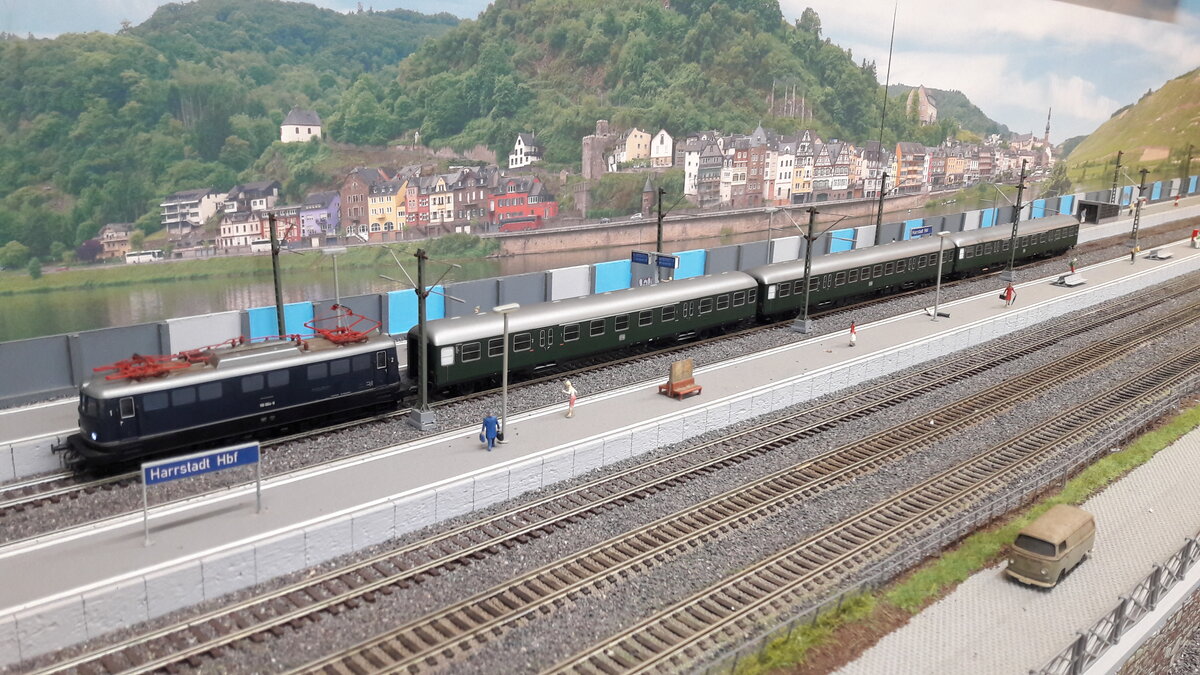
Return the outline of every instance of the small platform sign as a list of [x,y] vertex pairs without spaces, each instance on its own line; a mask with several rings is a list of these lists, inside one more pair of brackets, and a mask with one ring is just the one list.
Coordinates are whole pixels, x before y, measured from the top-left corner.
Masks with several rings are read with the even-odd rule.
[[933,227],[929,225],[919,227],[915,227],[910,230],[910,238],[914,239],[926,236],[931,235],[933,231]]
[[255,469],[257,512],[261,512],[261,483],[260,446],[258,442],[245,444],[200,452],[180,457],[143,463],[141,467],[143,487],[143,510],[145,545],[150,546],[150,539],[148,523],[148,490],[149,486],[236,467],[253,465]]
[[656,266],[659,267],[669,269],[676,269],[678,266],[678,257],[676,256],[661,254],[656,254]]
[[633,263],[644,264],[650,264],[650,252],[634,251],[631,254],[631,260]]

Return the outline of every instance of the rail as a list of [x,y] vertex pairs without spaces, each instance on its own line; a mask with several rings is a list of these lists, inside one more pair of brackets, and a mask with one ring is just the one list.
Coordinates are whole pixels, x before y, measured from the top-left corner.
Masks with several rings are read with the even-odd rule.
[[[822,616],[838,610],[846,601],[881,588],[900,573],[912,567],[987,523],[1033,500],[1056,484],[1061,486],[1069,476],[1152,424],[1156,419],[1178,408],[1200,388],[1200,375],[1196,375],[1174,387],[1172,393],[1135,415],[1123,420],[1105,433],[1084,452],[1060,457],[1032,476],[1034,482],[1019,484],[982,503],[972,514],[947,525],[935,535],[914,541],[890,559],[878,563],[864,574],[861,582],[801,609],[738,647],[714,658],[704,667],[698,665],[693,671],[707,675],[736,674],[740,664],[748,660],[761,662],[768,647],[778,640],[789,640],[795,630],[807,624],[815,625]],[[1172,565],[1187,551],[1190,556],[1188,569],[1200,558],[1200,546],[1194,538],[1164,566],[1159,567],[1111,612],[1087,631],[1088,641],[1078,654],[1092,664],[1114,643],[1101,638],[1106,624],[1124,634],[1139,619],[1154,608],[1147,604],[1152,597],[1155,602],[1187,572]],[[1071,656],[1078,647],[1079,639],[1041,670],[1032,672],[1038,675],[1061,675],[1081,673],[1085,667],[1069,661],[1077,670],[1055,669],[1064,655]]]

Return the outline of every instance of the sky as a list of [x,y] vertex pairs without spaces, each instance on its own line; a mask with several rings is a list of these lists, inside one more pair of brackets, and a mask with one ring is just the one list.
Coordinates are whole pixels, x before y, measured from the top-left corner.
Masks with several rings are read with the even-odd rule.
[[[1048,110],[1052,108],[1051,141],[1055,143],[1093,131],[1117,109],[1175,77],[1200,66],[1200,0],[1182,0],[1174,23],[1154,21],[1051,0],[1007,0],[1003,2],[916,0],[780,0],[785,19],[795,21],[806,7],[813,7],[821,18],[823,35],[852,52],[856,61],[875,60],[881,83],[886,78],[893,9],[897,16],[889,82],[961,91],[987,115],[1018,133],[1043,134]],[[116,31],[123,19],[137,24],[148,18],[163,0],[0,0],[0,31],[48,38],[65,32]],[[475,18],[487,6],[487,0],[363,0],[362,7],[380,10],[403,8],[428,13],[447,12],[465,18]],[[357,0],[308,0],[314,4],[343,12],[356,8]]]

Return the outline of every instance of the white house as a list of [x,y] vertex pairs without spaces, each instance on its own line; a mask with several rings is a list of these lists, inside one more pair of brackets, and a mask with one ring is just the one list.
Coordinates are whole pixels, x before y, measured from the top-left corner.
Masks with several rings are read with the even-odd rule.
[[672,166],[674,158],[674,149],[673,140],[669,133],[662,129],[652,138],[650,152],[651,166],[658,168],[668,168]]
[[519,133],[512,152],[507,160],[509,169],[525,167],[539,161],[543,158],[543,148],[538,142],[534,134]]
[[305,142],[315,138],[321,138],[322,134],[320,116],[314,111],[293,107],[281,126],[280,138],[281,142]]

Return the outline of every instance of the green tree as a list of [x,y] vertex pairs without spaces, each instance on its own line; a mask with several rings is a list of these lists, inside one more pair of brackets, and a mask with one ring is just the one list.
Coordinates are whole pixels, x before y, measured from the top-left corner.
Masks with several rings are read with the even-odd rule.
[[40,260],[35,257],[30,259],[26,268],[29,275],[32,279],[39,279],[42,275],[42,266]]
[[2,248],[0,248],[0,267],[7,269],[16,269],[25,266],[30,258],[30,253],[29,248],[17,241],[10,241]]
[[1055,197],[1071,193],[1072,188],[1072,184],[1068,176],[1066,162],[1060,160],[1055,164],[1050,173],[1049,181],[1046,186],[1045,197]]
[[145,243],[145,238],[146,236],[144,232],[140,230],[134,230],[131,234],[129,239],[131,250],[139,251],[142,250]]

